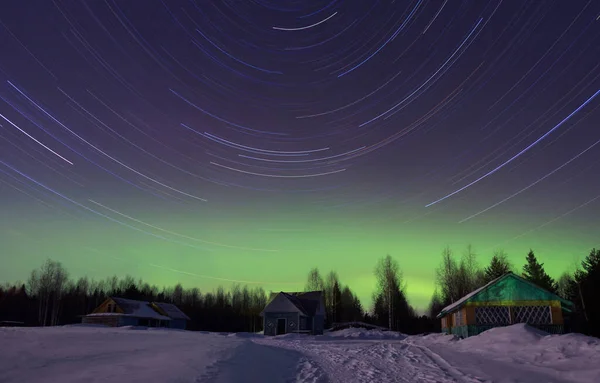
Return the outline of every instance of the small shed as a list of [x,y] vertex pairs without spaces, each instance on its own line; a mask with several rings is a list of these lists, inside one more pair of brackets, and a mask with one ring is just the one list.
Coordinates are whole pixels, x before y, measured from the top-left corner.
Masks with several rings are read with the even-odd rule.
[[136,326],[159,327],[185,329],[188,317],[174,305],[166,303],[151,302],[134,300],[116,297],[109,297],[91,313],[82,317],[82,323],[87,324],[98,324],[112,327],[129,326]]
[[286,292],[272,293],[267,304],[264,309],[260,314],[263,318],[264,330],[264,334],[273,336],[289,333],[303,333],[317,335],[323,334],[325,317],[325,309],[323,295],[321,291],[313,291],[309,292]]
[[517,323],[525,323],[550,333],[559,334],[564,332],[564,317],[563,313],[572,311],[573,303],[558,296],[513,273],[507,273],[470,293],[442,310],[436,317],[441,320],[442,332],[459,336],[464,338],[478,334],[491,328],[505,326]]

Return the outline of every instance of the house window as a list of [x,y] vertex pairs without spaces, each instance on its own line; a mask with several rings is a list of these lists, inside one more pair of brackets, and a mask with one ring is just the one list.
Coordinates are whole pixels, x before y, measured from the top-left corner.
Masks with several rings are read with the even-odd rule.
[[516,306],[513,308],[514,316],[514,323],[544,324],[552,324],[551,307],[549,306]]
[[505,306],[484,306],[482,307],[476,307],[475,312],[475,320],[477,325],[507,325],[511,323],[509,308]]
[[463,314],[461,309],[453,314],[454,318],[454,324],[455,326],[459,326],[464,325],[463,320]]
[[113,303],[109,303],[108,305],[107,312],[110,313],[114,313],[116,310],[115,306],[117,306]]

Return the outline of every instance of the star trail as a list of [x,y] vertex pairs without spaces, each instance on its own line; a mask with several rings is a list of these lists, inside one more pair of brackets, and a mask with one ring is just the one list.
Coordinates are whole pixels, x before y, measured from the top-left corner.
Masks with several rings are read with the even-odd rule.
[[410,303],[424,309],[434,287],[434,270],[446,245],[459,253],[471,243],[484,264],[496,249],[504,249],[518,267],[531,247],[554,277],[600,242],[600,3],[596,1],[438,0],[386,1],[298,0],[196,1],[192,0],[98,1],[37,1],[0,3],[0,280],[27,280],[28,272],[49,257],[60,261],[76,276],[133,275],[159,285],[177,283],[209,290],[227,281],[260,284],[268,290],[301,289],[309,268],[335,269],[366,303],[374,286],[373,267],[377,259],[390,253],[403,269]]

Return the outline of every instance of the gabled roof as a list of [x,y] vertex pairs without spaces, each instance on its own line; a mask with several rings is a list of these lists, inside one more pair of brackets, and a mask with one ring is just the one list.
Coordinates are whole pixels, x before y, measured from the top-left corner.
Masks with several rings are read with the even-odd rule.
[[152,303],[160,309],[158,310],[162,310],[164,314],[165,314],[172,319],[181,319],[190,320],[190,318],[182,311],[175,305],[170,303],[156,302]]
[[[287,292],[271,293],[267,304],[261,314],[262,316],[264,312],[275,311],[281,312],[282,310],[289,311],[279,304],[276,310],[272,307],[268,307],[279,297],[281,297],[291,304],[291,306],[305,316],[314,316],[319,310],[322,300],[322,291],[312,291],[310,292]],[[268,310],[273,309],[275,310]]]
[[[495,279],[483,286],[475,290],[453,303],[443,308],[437,316],[439,318],[447,314],[457,310],[469,302],[482,301],[489,300],[489,296],[492,295],[497,299],[510,301],[536,300],[559,301],[565,310],[569,310],[573,303],[558,296],[511,272]],[[521,291],[515,296],[511,296],[505,291],[490,291],[499,285],[508,282],[508,280],[513,280],[521,285],[525,284],[527,291]],[[526,299],[522,296],[528,294],[534,295],[533,299]],[[497,295],[502,295],[499,299]]]
[[167,320],[172,319],[166,316],[160,314],[152,308],[149,302],[128,299],[115,297],[110,298],[116,303],[118,307],[122,309],[124,314],[128,316],[132,316],[142,318],[156,319],[163,320]]
[[314,315],[315,310],[317,302],[311,301],[307,299],[303,299],[299,296],[293,293],[289,293],[281,292],[288,299],[305,315],[310,316]]
[[[91,313],[85,316],[125,316],[149,319],[165,320],[178,319],[190,320],[190,318],[174,304],[159,302],[151,302],[114,297],[109,297],[108,299]],[[96,312],[110,300],[112,300],[121,311],[116,312]]]

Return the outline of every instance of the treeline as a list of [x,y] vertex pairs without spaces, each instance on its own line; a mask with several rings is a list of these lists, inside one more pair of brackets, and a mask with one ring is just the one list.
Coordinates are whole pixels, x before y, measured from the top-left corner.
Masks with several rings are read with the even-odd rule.
[[357,297],[348,286],[342,286],[336,272],[331,270],[324,279],[317,268],[313,268],[309,273],[307,283],[305,287],[305,291],[319,290],[324,291],[324,295],[326,310],[326,328],[335,323],[340,323],[360,321],[408,334],[416,334],[433,331],[434,327],[434,319],[423,315],[419,316],[409,303],[406,297],[406,284],[398,264],[391,256],[387,255],[377,261],[374,273],[377,282],[375,291],[373,295],[373,306],[369,313],[365,311]]
[[[566,313],[565,320],[566,330],[600,337],[600,300],[596,296],[600,291],[600,250],[592,249],[579,266],[573,273],[565,272],[555,281],[545,270],[544,264],[539,261],[532,249],[526,254],[522,268],[518,268],[509,262],[507,255],[502,251],[496,251],[493,255],[489,264],[483,267],[478,264],[476,255],[472,247],[468,246],[460,257],[456,256],[449,247],[443,250],[441,264],[436,271],[436,287],[428,309],[429,316],[434,317],[444,307],[456,301],[470,292],[509,272],[520,275],[529,281],[574,303],[575,307],[573,313]],[[435,321],[437,331],[440,323]]]
[[[479,266],[474,248],[470,246],[458,257],[449,247],[443,250],[440,264],[435,273],[435,289],[426,315],[419,315],[407,300],[407,286],[398,262],[389,255],[378,260],[373,271],[376,278],[375,290],[372,296],[373,304],[370,310],[366,309],[348,285],[343,285],[335,271],[331,271],[323,277],[317,268],[310,269],[304,291],[323,290],[326,310],[326,328],[333,323],[364,322],[409,334],[439,331],[440,321],[434,318],[442,308],[456,301],[468,293],[509,272],[521,275],[528,280],[575,303],[574,312],[565,318],[567,330],[579,332],[600,337],[600,300],[596,296],[600,290],[600,251],[593,249],[573,273],[564,273],[556,280],[546,273],[544,266],[531,250],[525,257],[523,266],[518,268],[511,264],[503,251],[496,251],[487,265]],[[211,292],[202,292],[196,288],[183,288],[181,284],[161,289],[130,276],[120,279],[115,276],[98,281],[84,277],[73,281],[64,267],[58,262],[48,260],[38,269],[32,272],[27,282],[0,286],[0,320],[21,322],[28,326],[42,326],[80,323],[82,315],[88,314],[110,295],[131,299],[175,303],[192,319],[187,326],[191,330],[222,331],[235,332],[243,331],[254,332],[262,330],[262,319],[259,315],[269,298],[264,288],[233,285],[227,292],[222,286]]]
[[[83,277],[76,280],[70,279],[69,274],[59,261],[47,260],[40,268],[33,271],[25,283],[0,286],[0,321],[11,321],[20,322],[27,326],[48,326],[80,323],[82,315],[89,314],[108,297],[113,296],[137,300],[167,302],[177,304],[191,319],[187,329],[194,330],[239,332],[256,332],[262,330],[262,319],[259,314],[267,303],[269,297],[263,288],[234,285],[227,291],[221,286],[212,292],[202,292],[197,288],[184,289],[181,284],[160,289],[156,286],[129,276],[120,279],[115,276],[102,280],[96,280]],[[369,314],[350,287],[341,283],[337,273],[332,271],[322,277],[317,267],[310,270],[304,291],[321,290],[324,294],[327,328],[333,323],[356,322],[365,322],[408,333],[418,333],[432,330],[433,321],[423,316],[419,317],[408,303],[405,293],[406,287],[397,263],[389,255],[378,261],[375,271],[378,283],[373,298],[374,306]]]
[[194,330],[243,332],[254,332],[262,330],[262,321],[259,315],[268,300],[264,288],[235,285],[227,292],[222,286],[211,292],[202,293],[198,288],[185,289],[181,284],[160,289],[155,286],[129,276],[120,279],[115,276],[98,281],[84,277],[72,281],[67,271],[59,262],[47,260],[40,268],[32,272],[27,282],[0,287],[0,321],[10,321],[21,322],[28,326],[48,326],[81,323],[81,316],[90,313],[108,297],[113,296],[137,300],[165,302],[177,304],[191,319],[187,329]]

